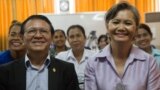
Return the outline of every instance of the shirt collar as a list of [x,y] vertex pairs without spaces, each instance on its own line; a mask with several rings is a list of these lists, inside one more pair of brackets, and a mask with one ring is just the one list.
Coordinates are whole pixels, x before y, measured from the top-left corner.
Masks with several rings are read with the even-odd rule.
[[[69,49],[68,52],[67,60],[72,59],[76,60],[74,55],[73,54],[72,49]],[[84,49],[84,54],[83,52],[82,60],[85,60],[89,58],[88,54],[87,56],[87,51],[88,50]]]
[[[144,53],[142,53],[143,51],[138,48],[134,46],[133,45],[129,56],[130,59],[128,59],[133,61],[134,60],[146,60],[145,57]],[[105,59],[103,58],[108,58],[106,59],[105,60],[109,60],[109,58],[113,58],[111,52],[111,48],[110,44],[108,45],[104,48],[105,49],[100,50],[98,54],[96,56],[100,59],[98,60],[103,60]]]
[[[25,67],[28,68],[31,64],[31,63],[28,56],[27,55],[26,53],[25,58]],[[48,67],[50,64],[51,62],[50,55],[49,53],[44,63],[44,65]]]

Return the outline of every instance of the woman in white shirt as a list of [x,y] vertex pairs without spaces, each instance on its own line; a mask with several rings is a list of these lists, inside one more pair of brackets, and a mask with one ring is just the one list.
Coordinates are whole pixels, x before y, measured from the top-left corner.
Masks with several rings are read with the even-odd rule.
[[79,82],[79,87],[80,85],[81,90],[84,90],[84,72],[85,68],[88,58],[94,54],[91,50],[85,49],[85,47],[86,37],[84,28],[80,25],[73,25],[69,27],[67,31],[67,39],[71,47],[71,49],[68,49],[70,50],[63,52],[61,52],[55,57],[65,61],[70,62],[74,64],[75,68],[78,78]]

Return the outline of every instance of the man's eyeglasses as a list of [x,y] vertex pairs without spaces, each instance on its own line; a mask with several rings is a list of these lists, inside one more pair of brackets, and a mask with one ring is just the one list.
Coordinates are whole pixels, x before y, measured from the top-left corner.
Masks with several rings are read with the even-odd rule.
[[25,31],[29,36],[34,36],[38,33],[44,36],[48,35],[48,34],[51,32],[47,29],[40,28],[42,29],[31,28],[33,29],[29,29]]

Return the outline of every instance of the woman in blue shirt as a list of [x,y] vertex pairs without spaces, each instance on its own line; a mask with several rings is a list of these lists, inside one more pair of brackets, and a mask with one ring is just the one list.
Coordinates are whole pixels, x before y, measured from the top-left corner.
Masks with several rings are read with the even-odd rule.
[[153,47],[153,45],[151,45],[151,42],[153,38],[153,35],[150,28],[147,24],[143,24],[143,23],[139,25],[136,38],[135,37],[135,42],[137,46],[146,52],[154,56],[156,60],[159,67],[160,69],[160,50],[156,49],[158,48]]
[[8,39],[9,49],[5,51],[1,52],[0,57],[0,65],[3,64],[7,63],[16,59],[23,57],[26,51],[25,47],[21,38],[20,37],[20,33],[21,23],[16,21],[17,22],[12,23],[12,24],[9,29]]

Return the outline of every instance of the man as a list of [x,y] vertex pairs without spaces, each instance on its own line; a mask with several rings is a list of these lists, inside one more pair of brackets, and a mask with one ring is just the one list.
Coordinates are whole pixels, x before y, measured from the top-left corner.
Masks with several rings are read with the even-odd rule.
[[64,62],[60,60],[54,58],[50,58],[49,52],[49,48],[52,41],[53,33],[54,35],[54,30],[51,23],[45,16],[41,15],[33,15],[28,18],[22,23],[21,32],[22,38],[27,49],[27,53],[26,53],[25,57],[20,60],[17,60],[1,67],[0,68],[0,90],[79,90],[77,77],[75,72],[74,65],[70,63]]

